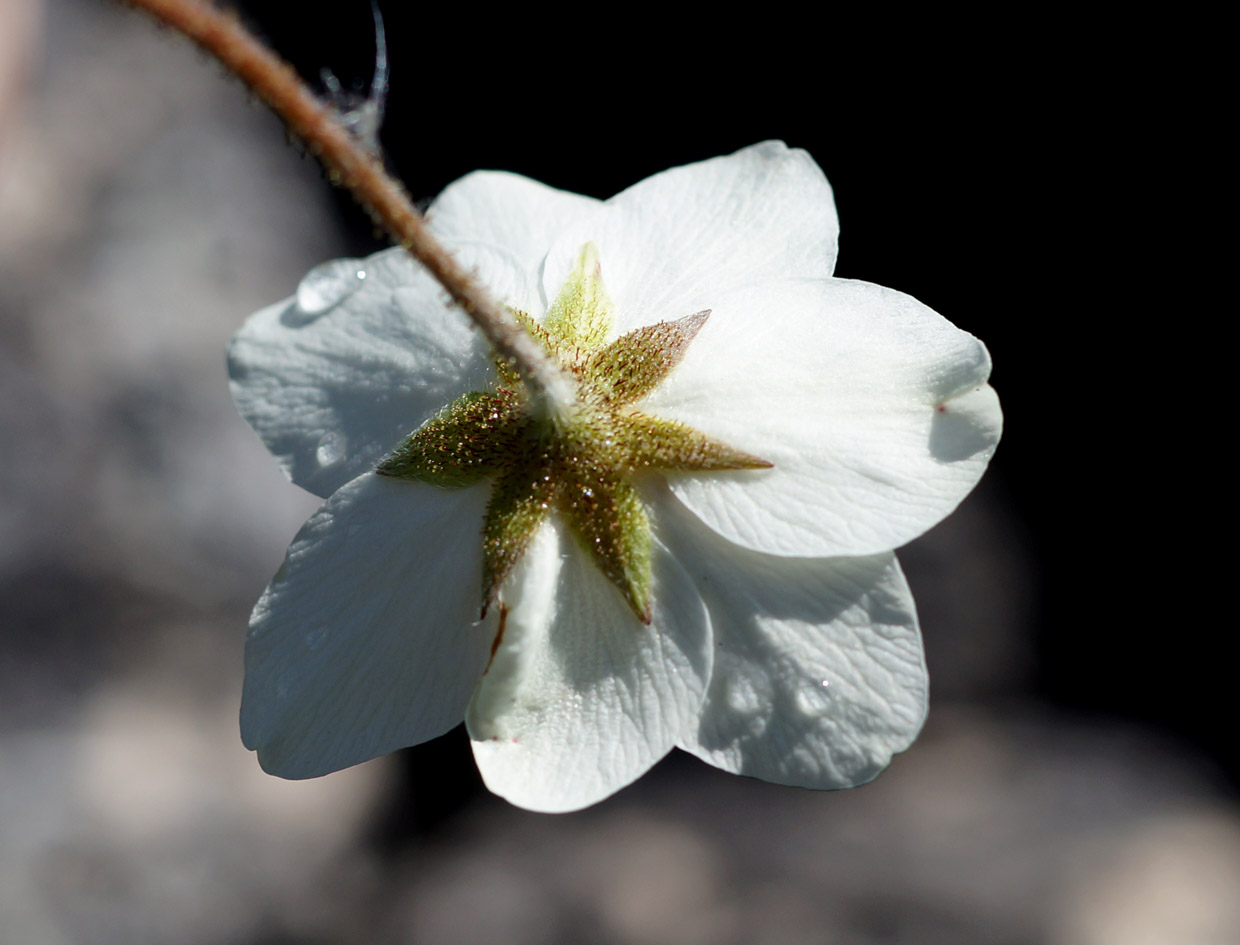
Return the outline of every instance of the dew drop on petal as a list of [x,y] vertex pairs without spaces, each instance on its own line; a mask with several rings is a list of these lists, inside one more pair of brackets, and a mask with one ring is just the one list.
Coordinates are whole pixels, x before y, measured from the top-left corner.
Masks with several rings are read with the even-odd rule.
[[770,704],[769,693],[764,685],[761,690],[755,680],[744,674],[729,676],[725,685],[724,698],[728,707],[733,714],[731,723],[750,737],[761,737],[770,722]]
[[797,710],[807,716],[816,716],[824,714],[830,706],[830,696],[828,691],[823,685],[801,687],[794,693],[794,703]]
[[339,259],[324,263],[311,269],[297,287],[296,298],[298,308],[307,315],[320,315],[360,289],[366,277],[363,260],[355,259]]
[[315,451],[315,457],[320,467],[327,467],[332,466],[340,462],[344,456],[345,450],[345,444],[344,437],[339,432],[331,431],[321,437]]
[[725,689],[725,698],[730,709],[740,714],[749,715],[756,713],[761,709],[762,701],[755,687],[750,679],[743,675],[737,675],[728,679]]

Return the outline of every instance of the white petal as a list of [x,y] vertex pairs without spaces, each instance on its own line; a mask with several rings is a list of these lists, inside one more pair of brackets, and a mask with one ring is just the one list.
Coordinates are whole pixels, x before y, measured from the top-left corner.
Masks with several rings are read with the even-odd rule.
[[893,553],[863,558],[809,559],[762,555],[725,542],[697,523],[680,522],[674,534],[664,529],[670,545],[696,581],[708,606],[716,649],[714,670],[699,729],[680,746],[719,768],[769,781],[816,789],[845,788],[873,779],[889,762],[892,754],[907,748],[922,727],[927,705],[928,682],[912,597]]
[[647,413],[680,421],[775,464],[768,470],[669,477],[675,494],[723,536],[744,546],[770,553],[818,557],[869,554],[898,547],[924,532],[950,513],[979,480],[998,441],[1003,423],[996,395],[987,385],[991,359],[982,343],[907,295],[865,283],[833,279],[773,284],[721,297],[679,368],[640,405]]
[[516,258],[524,270],[537,274],[549,247],[560,231],[596,211],[602,203],[596,199],[556,189],[522,176],[506,172],[480,171],[467,175],[447,187],[428,209],[427,218],[433,232],[451,246],[464,242],[481,242],[505,249]]
[[617,589],[607,581],[560,525],[545,525],[502,591],[508,611],[502,641],[466,716],[476,760],[488,788],[520,807],[547,812],[575,810],[599,801],[636,779],[670,750],[681,735],[695,727],[710,668],[709,636],[702,601],[684,571],[656,541],[654,557],[654,614],[651,626],[640,624]]
[[710,307],[726,291],[774,279],[828,277],[833,272],[839,229],[831,189],[821,170],[805,151],[789,150],[782,142],[764,142],[731,155],[659,173],[612,198],[597,214],[566,229],[548,254],[543,275],[544,293],[554,299],[586,242],[593,241],[599,251],[604,282],[614,301],[618,334],[659,321],[676,319]]
[[305,525],[288,550],[286,561],[256,606],[247,638],[241,724],[244,744],[257,751],[264,770],[288,778],[315,777],[442,734],[461,721],[471,693],[484,668],[496,630],[494,615],[478,623],[481,600],[481,529],[488,488],[447,490],[416,482],[388,479],[367,473],[340,489]]
[[[231,388],[238,407],[295,483],[323,497],[368,469],[429,417],[466,391],[485,387],[492,370],[485,343],[460,311],[448,304],[444,291],[399,248],[374,255],[361,263],[366,275],[353,292],[321,312],[306,312],[291,298],[252,315],[233,340],[229,353]],[[459,258],[504,297],[525,299],[538,291],[511,257],[499,249],[473,244],[460,249]]]

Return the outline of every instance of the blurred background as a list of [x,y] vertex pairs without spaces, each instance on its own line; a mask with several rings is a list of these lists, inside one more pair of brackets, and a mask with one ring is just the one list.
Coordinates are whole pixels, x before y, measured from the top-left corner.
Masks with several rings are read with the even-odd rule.
[[[738,945],[1230,945],[1240,939],[1240,830],[1231,664],[1219,650],[1224,626],[1197,555],[1167,541],[1162,528],[1187,514],[1174,449],[1186,436],[1158,383],[1185,350],[1143,345],[1141,286],[1156,280],[1158,186],[1147,136],[1169,118],[1167,92],[1123,54],[1129,27],[896,15],[826,12],[825,26],[773,8],[730,18],[708,7],[681,21],[658,9],[560,15],[384,3],[392,83],[382,141],[391,166],[420,200],[476,167],[510,169],[566,189],[604,198],[656,171],[777,137],[810,150],[834,184],[842,228],[839,274],[908,291],[990,345],[1008,429],[988,477],[954,516],[900,553],[921,611],[934,699],[924,736],[871,786],[823,795],[729,777],[680,754],[595,809],[550,818],[520,811],[482,791],[462,733],[312,783],[265,777],[236,734],[246,616],[315,500],[289,484],[230,405],[222,357],[226,341],[251,311],[288,294],[313,264],[382,247],[366,218],[287,142],[279,125],[205,57],[132,11],[104,0],[0,0],[0,931],[0,939],[32,945],[292,945],[459,942]],[[369,3],[253,3],[244,14],[312,82],[328,66],[347,87],[368,85],[375,56]]]

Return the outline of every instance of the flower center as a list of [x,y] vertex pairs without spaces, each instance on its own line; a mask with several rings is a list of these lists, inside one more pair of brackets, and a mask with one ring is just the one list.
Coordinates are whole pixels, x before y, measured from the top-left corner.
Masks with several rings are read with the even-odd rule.
[[458,489],[492,478],[494,483],[483,526],[484,560],[483,613],[494,602],[504,582],[550,513],[559,513],[585,552],[625,597],[637,618],[648,624],[652,618],[650,525],[635,482],[645,473],[766,468],[771,463],[718,442],[685,425],[643,414],[636,407],[676,366],[709,315],[709,310],[639,329],[607,343],[614,320],[594,245],[588,243],[541,325],[518,311],[517,318],[577,382],[577,401],[570,409],[546,417],[532,411],[524,388],[511,365],[497,358],[497,383],[494,391],[467,393],[426,422],[378,465],[378,473]]

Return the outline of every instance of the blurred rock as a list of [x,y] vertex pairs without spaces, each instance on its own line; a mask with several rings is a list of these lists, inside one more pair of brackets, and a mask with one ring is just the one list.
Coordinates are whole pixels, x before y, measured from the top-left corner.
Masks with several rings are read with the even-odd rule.
[[0,570],[43,556],[73,560],[83,569],[118,570],[132,583],[204,602],[250,596],[279,562],[279,551],[314,503],[287,485],[232,407],[223,378],[223,351],[230,335],[249,312],[291,293],[304,270],[341,249],[317,169],[291,155],[278,125],[185,44],[115,3],[62,0],[49,5],[44,79],[9,150],[0,181],[0,263],[5,273],[0,295],[5,327],[0,425],[9,457],[0,473],[0,521],[5,524]]
[[345,856],[375,797],[382,764],[326,781],[295,785],[265,776],[238,740],[237,721],[245,613],[314,500],[288,484],[231,406],[224,369],[224,344],[248,312],[291,292],[303,271],[340,249],[318,170],[290,153],[279,126],[184,44],[118,4],[78,0],[47,3],[47,48],[16,125],[5,128],[0,166],[0,434],[5,446],[0,476],[0,904],[5,940],[24,944],[247,941],[273,911],[313,911],[316,879]]
[[[0,736],[0,912],[5,918],[5,936],[32,945],[63,943],[202,945],[247,941],[272,913],[314,912],[318,893],[313,883],[345,863],[384,768],[379,764],[313,782],[287,782],[264,775],[237,738],[236,715],[240,675],[217,661],[199,672],[236,681],[213,694],[177,692],[175,665],[145,666],[165,672],[118,678],[91,698],[73,723]],[[219,635],[219,627],[197,627],[186,633]]]
[[995,718],[969,709],[933,712],[927,734],[876,781],[853,791],[822,795],[730,777],[681,756],[598,809],[552,818],[523,814],[494,801],[434,848],[411,850],[392,883],[403,892],[385,922],[349,942],[526,943],[594,942],[636,945],[689,942],[735,945],[814,942],[834,945],[1109,945],[1120,942],[1213,945],[1240,940],[1234,880],[1240,867],[1240,819],[1207,770],[1137,729],[1083,726],[1071,718],[1021,714]]
[[1199,810],[1190,807],[1154,818],[1134,830],[1097,840],[1077,871],[1078,884],[1050,938],[1057,945],[1229,945],[1240,939],[1240,821],[1206,805]]

